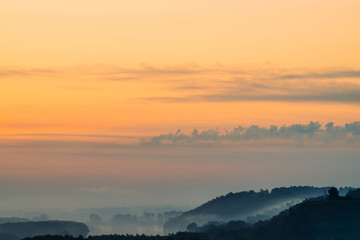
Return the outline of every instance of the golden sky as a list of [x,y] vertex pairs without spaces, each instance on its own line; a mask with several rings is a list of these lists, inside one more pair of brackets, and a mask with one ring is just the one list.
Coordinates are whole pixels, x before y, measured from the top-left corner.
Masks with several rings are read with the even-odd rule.
[[[27,178],[53,179],[52,183],[67,181],[78,174],[79,187],[83,187],[83,179],[103,178],[104,186],[111,185],[113,179],[140,182],[138,186],[144,186],[153,180],[158,184],[164,181],[185,182],[194,175],[209,183],[208,188],[210,193],[214,184],[224,181],[226,186],[235,186],[235,181],[251,180],[257,187],[266,182],[271,187],[288,179],[294,184],[326,183],[342,179],[340,184],[351,184],[358,181],[357,152],[346,152],[346,148],[356,149],[358,141],[350,142],[348,134],[358,140],[359,124],[345,125],[360,120],[360,0],[134,0],[130,1],[118,0],[2,0],[0,6],[0,172],[4,188],[15,179],[22,179],[26,184]],[[341,158],[336,149],[329,154],[324,150],[303,153],[295,147],[294,154],[287,152],[284,156],[297,159],[288,165],[281,153],[285,147],[271,148],[279,140],[267,139],[266,146],[269,151],[280,151],[279,155],[270,157],[271,165],[263,161],[269,154],[259,150],[257,142],[240,143],[246,147],[234,152],[223,149],[213,154],[219,160],[205,161],[213,156],[205,154],[210,150],[192,149],[189,156],[175,147],[160,149],[134,144],[139,142],[154,143],[157,139],[148,141],[153,136],[175,132],[180,128],[185,135],[166,135],[175,141],[179,137],[191,138],[194,127],[200,131],[216,129],[223,133],[240,125],[246,127],[258,125],[267,129],[272,125],[308,124],[312,120],[321,124],[320,141],[336,136],[346,140],[340,144],[348,160],[347,164],[337,165],[336,159]],[[326,173],[321,170],[327,158],[336,163]],[[333,122],[340,127],[324,131],[327,122]],[[301,164],[305,153],[308,158],[304,168]],[[304,143],[296,139],[296,146],[304,148]],[[336,166],[342,169],[335,178]],[[309,179],[302,179],[304,173],[309,173]],[[246,155],[248,145],[253,155]],[[316,167],[311,165],[310,159],[315,159]],[[297,171],[297,178],[288,174]],[[263,175],[268,168],[272,174]],[[338,140],[334,137],[333,150]],[[346,173],[350,178],[341,178]],[[173,162],[168,162],[169,155]]]
[[[336,1],[290,1],[280,0],[234,1],[188,1],[146,0],[126,1],[53,1],[39,0],[29,1],[3,0],[0,9],[1,17],[0,26],[1,30],[0,61],[1,98],[0,107],[1,115],[0,126],[2,133],[99,133],[108,131],[126,135],[131,134],[141,135],[174,129],[198,127],[203,128],[258,124],[266,126],[271,124],[304,123],[312,120],[324,122],[330,121],[343,123],[359,119],[359,87],[360,33],[358,29],[360,18],[358,11],[360,3],[354,0]],[[285,96],[302,95],[292,99]]]

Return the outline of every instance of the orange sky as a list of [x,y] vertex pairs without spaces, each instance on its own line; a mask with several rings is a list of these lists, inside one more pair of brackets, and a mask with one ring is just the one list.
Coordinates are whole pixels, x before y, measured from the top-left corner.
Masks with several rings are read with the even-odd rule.
[[[175,148],[155,149],[149,160],[145,150],[138,144],[143,138],[175,132],[179,128],[189,135],[195,128],[200,130],[217,129],[232,129],[240,125],[247,127],[255,124],[267,128],[272,124],[279,126],[318,121],[322,124],[333,121],[337,126],[360,120],[360,0],[303,0],[299,1],[279,0],[107,0],[98,1],[92,0],[2,0],[0,6],[0,173],[4,180],[30,177],[47,179],[61,177],[65,180],[69,177],[66,173],[75,175],[86,165],[79,178],[116,177],[120,167],[124,183],[134,176],[147,184],[148,178],[161,182],[165,179],[181,182],[187,176],[197,175],[215,184],[221,180],[227,181],[253,179],[259,185],[269,180],[261,175],[268,168],[275,177],[268,183],[271,187],[285,179],[292,180],[288,173],[279,174],[284,168],[299,172],[296,180],[302,181],[302,173],[311,170],[310,162],[305,169],[300,163],[270,165],[265,162],[253,162],[249,160],[266,157],[256,142],[249,142],[255,156],[245,156],[242,163],[236,162],[245,149],[235,153],[222,149],[214,155],[225,162],[206,163],[208,150],[197,149],[195,155],[179,157],[183,150]],[[320,156],[312,176],[323,176],[320,184],[332,178],[335,168],[326,173],[322,172],[322,165],[329,156],[324,152],[309,155],[309,159]],[[340,183],[350,184],[359,180],[353,171],[357,153],[349,153],[349,165],[344,164],[342,173],[353,177]],[[119,147],[126,149],[129,145],[139,147],[128,153],[112,149]],[[349,140],[345,128],[342,140]],[[174,156],[174,163],[165,161]],[[356,149],[357,140],[350,147]],[[353,128],[354,139],[358,130]],[[296,146],[304,147],[299,140]],[[303,153],[296,152],[299,159]],[[119,162],[112,162],[113,156]],[[274,155],[273,162],[279,157]],[[240,177],[236,171],[243,173]]]
[[[0,76],[1,82],[0,129],[3,134],[20,133],[91,133],[114,132],[126,135],[130,134],[141,135],[176,129],[197,127],[204,128],[257,124],[264,125],[315,121],[343,123],[359,119],[360,110],[356,94],[359,89],[360,34],[357,28],[360,18],[356,11],[360,6],[359,1],[311,1],[291,2],[283,0],[267,1],[167,1],[163,0],[149,1],[49,1],[44,0],[26,1],[4,0],[0,8],[1,17]],[[272,98],[264,100],[260,96],[266,94],[277,95],[307,95],[298,100]],[[203,95],[233,95],[230,100],[210,100]],[[355,94],[351,100],[337,101],[333,93],[343,95]],[[324,90],[325,99],[306,100]],[[282,78],[290,74],[299,75],[290,79]],[[351,76],[340,74],[345,71],[353,72]],[[183,98],[179,102],[167,98]],[[258,89],[255,84],[267,86]],[[244,94],[252,96],[239,99]]]

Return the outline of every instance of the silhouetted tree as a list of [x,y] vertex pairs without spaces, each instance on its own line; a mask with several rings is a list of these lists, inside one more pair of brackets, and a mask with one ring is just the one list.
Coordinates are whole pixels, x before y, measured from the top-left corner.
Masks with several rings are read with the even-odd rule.
[[335,187],[331,187],[328,191],[329,195],[329,199],[339,199],[339,193],[337,188]]

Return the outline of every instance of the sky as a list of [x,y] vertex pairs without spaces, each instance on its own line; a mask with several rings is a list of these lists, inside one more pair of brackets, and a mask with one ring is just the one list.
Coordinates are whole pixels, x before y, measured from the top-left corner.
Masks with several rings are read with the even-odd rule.
[[0,8],[0,180],[1,206],[6,209],[64,208],[151,205],[197,205],[221,194],[245,190],[294,185],[337,186],[357,186],[360,178],[357,172],[360,167],[360,65],[359,0],[334,1],[236,0],[136,0],[132,1],[112,0],[61,0],[2,0]]

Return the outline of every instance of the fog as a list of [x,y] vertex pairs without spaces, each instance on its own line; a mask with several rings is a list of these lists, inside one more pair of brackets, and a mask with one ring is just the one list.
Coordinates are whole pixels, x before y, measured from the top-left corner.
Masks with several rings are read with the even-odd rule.
[[[257,139],[239,137],[234,142],[221,138],[205,142],[178,142],[150,144],[154,137],[140,140],[136,143],[103,138],[75,139],[63,137],[50,139],[43,136],[36,138],[26,137],[15,139],[2,139],[0,149],[1,168],[0,173],[0,217],[18,217],[31,218],[45,216],[49,219],[89,221],[89,213],[98,214],[104,222],[109,222],[115,214],[130,214],[138,217],[137,221],[141,223],[144,212],[157,214],[172,210],[181,211],[190,209],[220,195],[247,190],[271,189],[275,187],[301,185],[324,186],[358,186],[360,179],[358,172],[360,168],[360,152],[358,135],[341,134],[317,138],[317,132],[309,136],[297,133],[297,137],[269,137]],[[144,229],[135,231],[154,232],[161,231]],[[178,138],[179,132],[172,135]],[[105,232],[113,230],[101,229]],[[183,135],[190,136],[191,132]]]

